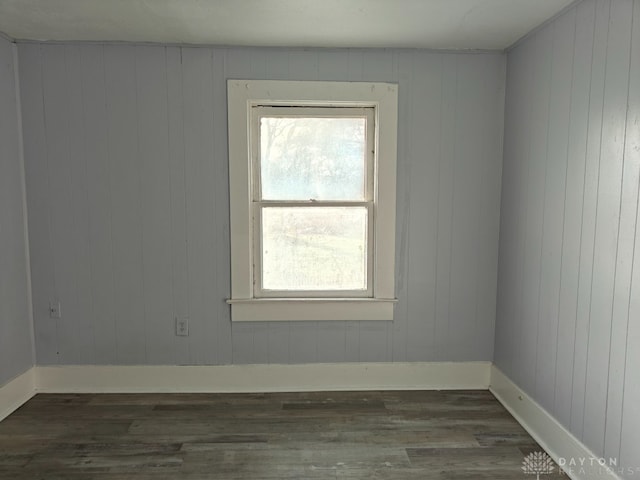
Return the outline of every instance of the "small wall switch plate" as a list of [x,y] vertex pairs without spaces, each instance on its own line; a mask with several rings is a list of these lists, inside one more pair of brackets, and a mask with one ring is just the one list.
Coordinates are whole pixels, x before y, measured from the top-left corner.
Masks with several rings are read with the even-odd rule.
[[179,336],[188,336],[189,334],[189,323],[188,318],[180,318],[176,317],[176,335]]
[[61,318],[61,306],[60,301],[54,300],[49,302],[49,314],[50,318],[59,319]]

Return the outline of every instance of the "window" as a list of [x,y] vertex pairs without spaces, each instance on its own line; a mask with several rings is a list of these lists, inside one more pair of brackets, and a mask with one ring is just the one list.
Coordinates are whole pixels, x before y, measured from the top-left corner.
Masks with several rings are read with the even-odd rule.
[[251,116],[253,193],[252,205],[254,248],[254,297],[270,297],[372,297],[372,273],[370,252],[374,250],[374,235],[369,231],[373,223],[373,108],[329,107],[274,107],[254,106]]
[[392,84],[343,82],[297,82],[230,80],[228,84],[229,150],[231,216],[232,296],[230,300],[233,321],[280,320],[389,320],[393,318],[394,288],[395,186],[397,111],[397,87]]

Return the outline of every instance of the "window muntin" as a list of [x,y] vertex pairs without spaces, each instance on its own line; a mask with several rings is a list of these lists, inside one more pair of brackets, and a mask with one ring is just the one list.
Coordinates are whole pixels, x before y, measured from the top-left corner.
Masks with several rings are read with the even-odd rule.
[[252,148],[252,181],[254,230],[254,285],[256,297],[373,297],[374,205],[374,109],[346,107],[287,107],[253,106],[251,126]]

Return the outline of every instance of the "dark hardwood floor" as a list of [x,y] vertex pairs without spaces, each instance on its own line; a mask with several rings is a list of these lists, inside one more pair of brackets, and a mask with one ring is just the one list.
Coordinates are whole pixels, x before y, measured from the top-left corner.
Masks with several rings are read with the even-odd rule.
[[[391,480],[468,479],[535,479],[536,475],[525,474],[522,469],[524,456],[541,449],[488,391],[405,391],[401,392],[350,392],[239,394],[42,394],[36,396],[0,424],[0,478],[16,480],[143,479],[275,479],[387,479]],[[548,480],[567,477],[556,473],[539,477]]]

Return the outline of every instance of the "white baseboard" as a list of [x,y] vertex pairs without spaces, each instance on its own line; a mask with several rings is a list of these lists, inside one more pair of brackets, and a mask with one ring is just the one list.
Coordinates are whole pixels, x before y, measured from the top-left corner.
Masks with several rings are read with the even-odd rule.
[[0,387],[0,421],[7,417],[27,401],[34,396],[36,392],[35,379],[35,368],[32,368]]
[[[572,434],[541,406],[514,383],[495,366],[491,366],[490,385],[489,389],[510,413],[563,469],[569,478],[573,480],[590,480],[601,479],[620,480],[619,476],[609,468],[601,466],[598,462],[600,459]],[[609,459],[602,459],[608,467]]]
[[360,390],[487,389],[489,385],[491,362],[439,363],[346,363],[338,364],[183,366],[43,366],[36,367],[36,383],[38,392],[57,393],[128,393],[145,392],[149,393],[190,392],[259,392]]

